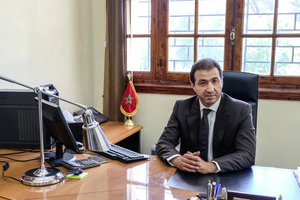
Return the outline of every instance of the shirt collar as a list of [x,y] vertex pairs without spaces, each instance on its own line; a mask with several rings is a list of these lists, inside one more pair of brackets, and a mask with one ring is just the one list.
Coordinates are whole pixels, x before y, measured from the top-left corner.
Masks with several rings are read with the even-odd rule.
[[222,95],[221,94],[219,98],[212,106],[208,107],[205,107],[202,103],[200,99],[199,98],[200,110],[201,111],[206,108],[211,110],[215,112],[217,112],[217,110],[220,104],[221,98]]

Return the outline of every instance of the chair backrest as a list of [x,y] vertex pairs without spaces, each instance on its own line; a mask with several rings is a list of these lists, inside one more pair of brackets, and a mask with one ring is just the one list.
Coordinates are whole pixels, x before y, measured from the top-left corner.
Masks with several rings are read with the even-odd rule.
[[224,71],[223,74],[223,92],[229,95],[234,98],[248,102],[252,107],[252,111],[254,127],[256,128],[257,126],[257,119],[258,97],[258,91],[259,79],[259,75],[245,72],[233,71]]

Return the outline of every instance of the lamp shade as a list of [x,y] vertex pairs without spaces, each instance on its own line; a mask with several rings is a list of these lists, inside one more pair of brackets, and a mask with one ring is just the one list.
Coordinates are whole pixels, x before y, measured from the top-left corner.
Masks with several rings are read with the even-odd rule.
[[106,137],[102,129],[97,121],[95,121],[94,116],[91,110],[90,109],[86,109],[83,113],[83,121],[84,123],[82,129],[83,127],[83,143],[86,149],[87,149],[94,152],[101,152],[109,150],[111,147],[110,143]]

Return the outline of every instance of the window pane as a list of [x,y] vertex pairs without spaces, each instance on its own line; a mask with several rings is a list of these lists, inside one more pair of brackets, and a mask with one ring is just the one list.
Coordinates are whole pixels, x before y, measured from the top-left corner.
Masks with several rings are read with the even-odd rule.
[[280,33],[300,33],[300,1],[298,0],[279,0],[278,17],[278,28],[277,32]]
[[271,56],[272,44],[272,40],[267,38],[247,38],[243,40],[243,57],[242,64],[243,68],[242,71],[264,75],[270,75]]
[[207,58],[207,57],[215,59],[221,66],[223,66],[224,60],[224,38],[198,38],[198,52],[197,59]]
[[[151,0],[132,0],[127,2],[127,10],[128,8],[127,15],[128,13],[127,20],[127,34],[150,34],[151,22]],[[131,3],[131,10],[130,7],[130,1]]]
[[247,34],[254,33],[272,33],[273,29],[273,22],[274,4],[274,0],[245,0],[244,22],[244,33],[249,33]]
[[287,75],[290,76],[299,76],[300,74],[300,38],[279,38],[281,39],[277,39],[276,46],[275,66],[275,70],[274,74],[276,75],[283,76]]
[[173,33],[180,34],[180,33],[184,34],[189,33],[193,33],[194,31],[194,22],[195,4],[195,0],[169,0],[169,33]]
[[198,31],[200,33],[224,33],[225,31],[225,22],[226,4],[226,0],[199,0],[199,6]]
[[130,71],[150,71],[150,39],[148,38],[128,38],[127,41],[127,69]]
[[169,38],[168,43],[169,41],[169,48],[168,50],[169,54],[168,67],[168,71],[173,72],[189,72],[191,67],[193,63],[194,47],[193,40],[194,42],[193,38]]

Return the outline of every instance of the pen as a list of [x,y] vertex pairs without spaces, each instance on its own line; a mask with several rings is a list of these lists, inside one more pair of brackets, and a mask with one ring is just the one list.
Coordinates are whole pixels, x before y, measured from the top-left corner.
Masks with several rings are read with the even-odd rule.
[[214,193],[214,197],[218,197],[217,196],[221,187],[221,184],[219,183],[215,185],[217,186],[216,187]]
[[212,187],[211,180],[208,180],[207,189],[207,198],[208,200],[211,195],[212,191]]
[[211,191],[210,199],[214,199],[215,195],[214,197],[215,194],[216,184],[216,182],[212,182],[212,186]]

